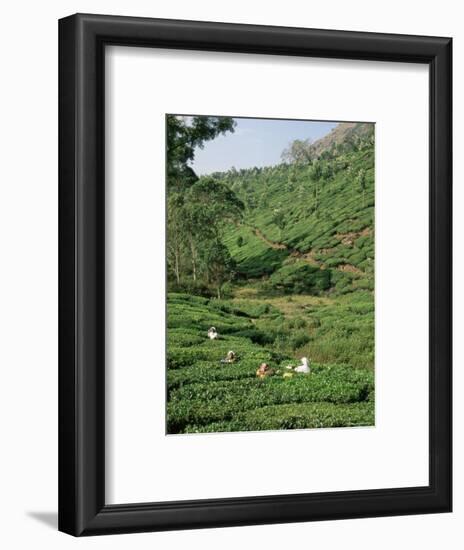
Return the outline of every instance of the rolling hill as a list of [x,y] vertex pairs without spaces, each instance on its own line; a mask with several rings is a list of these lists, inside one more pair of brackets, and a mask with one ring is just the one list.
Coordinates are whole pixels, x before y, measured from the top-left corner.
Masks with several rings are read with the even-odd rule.
[[302,270],[306,274],[310,265],[315,278],[318,269],[326,271],[326,276],[319,274],[318,279],[324,279],[321,290],[333,289],[342,293],[359,289],[372,290],[374,282],[374,145],[366,125],[340,124],[326,137],[315,144],[321,152],[311,164],[282,164],[272,167],[228,172],[219,176],[247,204],[244,218],[240,225],[230,227],[225,241],[237,264],[238,274],[247,277],[270,276],[271,282],[279,279],[278,273],[284,269],[287,276],[292,271]]

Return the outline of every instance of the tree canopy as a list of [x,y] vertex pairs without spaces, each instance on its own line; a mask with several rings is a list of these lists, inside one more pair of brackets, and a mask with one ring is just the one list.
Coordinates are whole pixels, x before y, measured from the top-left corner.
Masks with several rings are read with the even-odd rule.
[[281,157],[284,162],[302,164],[306,164],[310,163],[316,157],[314,149],[312,145],[312,140],[308,138],[309,139],[303,140],[296,139],[290,144],[288,148],[283,151]]
[[166,135],[167,145],[167,182],[169,187],[175,187],[188,185],[197,179],[195,174],[188,163],[194,159],[195,151],[196,148],[203,148],[205,142],[214,139],[219,135],[234,131],[235,121],[230,117],[190,116],[167,115],[166,119],[167,131]]
[[215,285],[218,297],[224,282],[233,276],[234,263],[222,240],[224,227],[228,224],[239,222],[245,205],[227,185],[210,176],[198,178],[188,163],[194,159],[196,147],[202,148],[205,142],[234,129],[235,123],[233,119],[228,117],[208,117],[198,116],[190,117],[167,115],[167,211],[168,233],[167,246],[168,278],[173,277],[177,287],[189,281],[193,284]]

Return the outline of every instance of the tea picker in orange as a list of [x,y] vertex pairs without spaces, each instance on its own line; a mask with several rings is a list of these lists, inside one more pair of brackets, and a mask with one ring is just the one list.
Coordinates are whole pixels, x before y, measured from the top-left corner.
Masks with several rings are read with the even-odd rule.
[[256,376],[260,378],[264,378],[264,377],[272,375],[274,373],[273,369],[270,368],[268,364],[263,362],[260,366],[256,372]]

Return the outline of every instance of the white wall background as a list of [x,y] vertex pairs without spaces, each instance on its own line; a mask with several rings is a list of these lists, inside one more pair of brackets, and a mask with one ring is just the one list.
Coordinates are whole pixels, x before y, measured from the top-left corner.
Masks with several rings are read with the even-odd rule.
[[[10,3],[3,7],[1,40],[0,133],[2,157],[0,163],[0,259],[0,362],[2,377],[0,384],[0,545],[9,549],[33,547],[54,548],[125,548],[129,545],[134,548],[221,548],[249,547],[256,544],[270,548],[319,546],[324,548],[377,549],[405,548],[410,545],[425,550],[442,546],[448,549],[461,548],[464,513],[464,440],[463,436],[464,400],[455,400],[455,513],[445,515],[419,516],[256,527],[102,537],[78,540],[56,532],[57,454],[57,18],[76,12],[102,13],[370,31],[454,36],[455,153],[464,149],[463,118],[464,72],[462,61],[464,53],[464,29],[458,1],[446,0],[438,3],[425,0],[374,2],[332,0],[326,3],[316,2],[244,0],[222,3],[212,0],[172,0],[156,4],[147,0],[119,1],[92,1],[51,0],[46,3],[22,2]],[[462,286],[455,287],[455,394],[458,398],[464,388],[464,374],[459,367],[464,359],[464,348],[458,340],[464,324],[459,306],[464,306]],[[464,262],[458,240],[464,229],[464,217],[455,216],[455,271],[457,283]],[[462,165],[455,163],[455,210],[458,214],[464,205],[464,192],[459,183],[464,177]]]

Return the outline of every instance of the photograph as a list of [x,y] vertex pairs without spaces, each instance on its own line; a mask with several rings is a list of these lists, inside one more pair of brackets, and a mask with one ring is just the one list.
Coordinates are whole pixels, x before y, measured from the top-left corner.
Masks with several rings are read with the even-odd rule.
[[339,122],[167,114],[166,118],[167,320],[167,434],[202,433],[370,426],[375,425],[374,281],[375,123]]

